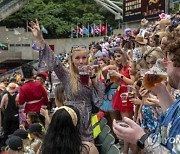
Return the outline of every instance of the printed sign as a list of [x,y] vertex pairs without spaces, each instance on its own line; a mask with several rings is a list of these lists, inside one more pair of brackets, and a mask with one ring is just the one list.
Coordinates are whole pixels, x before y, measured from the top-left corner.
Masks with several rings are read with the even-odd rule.
[[164,12],[165,12],[165,0],[124,0],[123,3],[123,21],[126,22],[138,20],[141,20],[143,18],[151,18],[158,17],[158,15]]

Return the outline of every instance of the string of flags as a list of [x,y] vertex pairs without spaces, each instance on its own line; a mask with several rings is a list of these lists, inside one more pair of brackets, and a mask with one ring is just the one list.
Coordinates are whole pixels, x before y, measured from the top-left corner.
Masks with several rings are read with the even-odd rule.
[[91,36],[103,35],[107,35],[108,33],[112,34],[113,32],[112,27],[110,27],[108,26],[107,28],[107,24],[101,24],[97,25],[93,24],[95,25],[89,25],[86,27],[82,25],[77,25],[77,27],[73,28],[72,27],[71,33],[71,37],[76,38],[76,37]]

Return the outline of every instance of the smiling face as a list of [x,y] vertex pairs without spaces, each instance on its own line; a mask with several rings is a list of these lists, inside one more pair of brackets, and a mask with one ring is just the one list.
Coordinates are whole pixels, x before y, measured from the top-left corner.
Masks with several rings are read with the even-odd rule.
[[114,58],[117,65],[121,65],[122,63],[123,58],[121,53],[118,52],[114,54]]
[[71,60],[73,65],[76,70],[77,70],[79,66],[83,66],[88,64],[88,52],[84,49],[80,48],[78,49],[73,51],[72,54]]

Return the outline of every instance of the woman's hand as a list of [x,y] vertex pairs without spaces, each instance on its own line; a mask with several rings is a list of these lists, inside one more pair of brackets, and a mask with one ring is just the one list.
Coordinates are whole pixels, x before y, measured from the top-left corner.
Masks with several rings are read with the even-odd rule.
[[36,18],[34,23],[32,20],[29,24],[30,26],[27,27],[32,31],[33,35],[37,40],[38,41],[39,41],[43,40],[43,38],[39,24],[39,23],[37,19]]
[[141,125],[142,121],[142,115],[139,111],[138,114],[136,121],[137,124]]
[[154,105],[161,106],[159,104],[159,100],[156,98],[152,98],[148,97],[146,100],[146,104],[149,105]]
[[112,76],[119,77],[120,76],[120,72],[119,74],[116,70],[108,70],[109,75]]
[[41,108],[40,110],[40,114],[45,117],[50,116],[48,114],[48,110],[46,109]]
[[142,102],[142,100],[141,100],[137,97],[138,98],[134,98],[130,99],[131,102],[136,105],[140,105]]
[[143,87],[142,86],[139,90],[139,94],[143,97],[147,97],[149,93],[149,90],[148,90]]

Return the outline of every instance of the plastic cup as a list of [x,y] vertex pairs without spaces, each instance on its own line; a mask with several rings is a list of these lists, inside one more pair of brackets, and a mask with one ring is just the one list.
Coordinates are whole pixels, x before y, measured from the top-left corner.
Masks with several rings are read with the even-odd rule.
[[46,105],[42,105],[41,108],[43,109],[47,109],[47,106]]
[[130,127],[126,122],[119,120],[116,121],[116,122],[119,126],[123,127],[127,127],[125,128]]
[[93,66],[95,73],[98,73],[99,71],[99,65],[93,65]]
[[128,97],[127,93],[123,93],[120,95],[122,103],[123,106],[127,106],[127,97]]
[[78,70],[79,68],[79,72],[80,80],[81,84],[86,85],[90,84],[89,83],[89,73],[87,67],[83,66],[85,67],[79,67]]
[[149,71],[148,69],[142,69],[141,67],[140,74],[143,78],[144,77],[145,73]]

